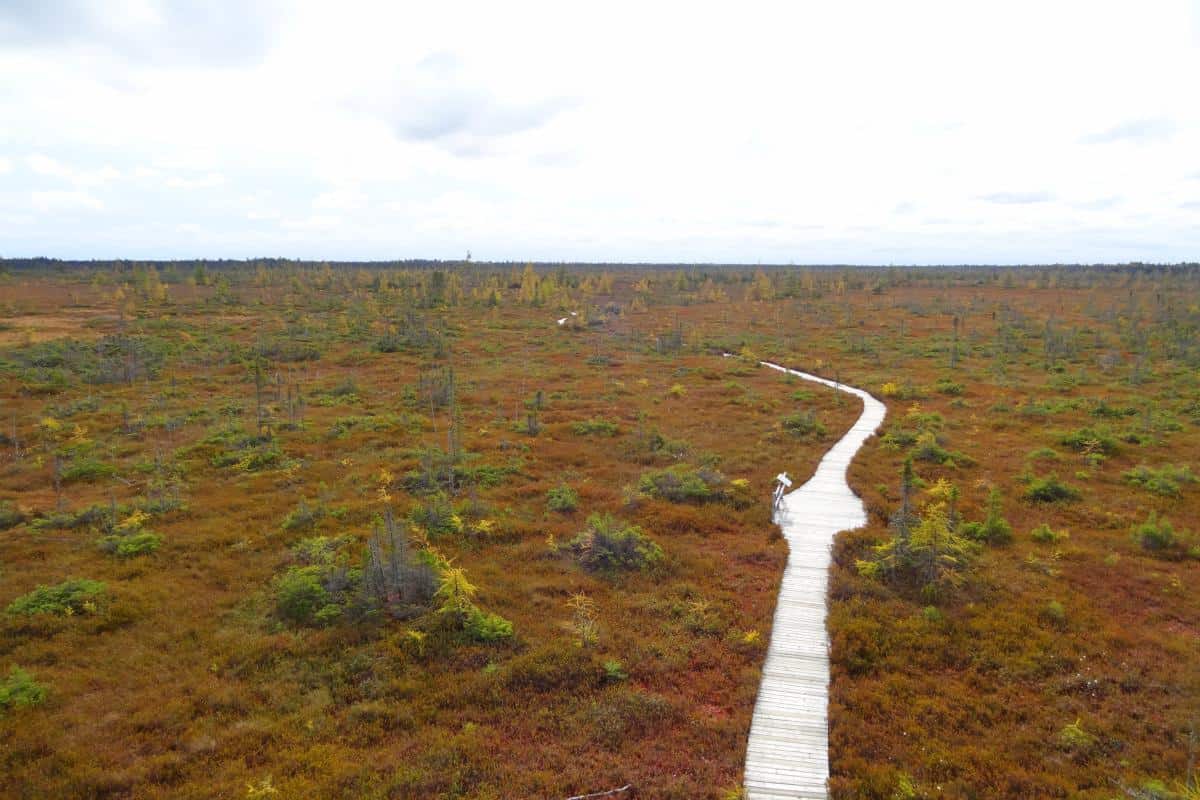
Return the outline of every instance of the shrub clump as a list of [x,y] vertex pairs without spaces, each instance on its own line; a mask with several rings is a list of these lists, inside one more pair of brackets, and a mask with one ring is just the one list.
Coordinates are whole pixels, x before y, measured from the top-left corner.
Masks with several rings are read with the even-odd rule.
[[161,537],[150,531],[142,530],[128,535],[113,535],[102,537],[97,544],[103,552],[122,558],[131,558],[154,553],[161,545]]
[[295,563],[273,580],[272,587],[277,617],[293,625],[319,627],[331,624],[342,616],[344,607],[355,599],[355,590],[361,581],[361,571],[347,567],[345,555],[340,552],[343,540],[320,536],[302,540],[292,548],[292,557]]
[[446,562],[441,562],[439,586],[433,597],[441,602],[437,612],[452,629],[463,631],[473,640],[488,643],[510,638],[513,633],[513,626],[511,622],[498,615],[482,611],[473,602],[478,589],[469,582],[463,570]]
[[1123,479],[1129,484],[1161,496],[1170,497],[1179,497],[1183,485],[1195,483],[1197,479],[1195,475],[1188,466],[1176,466],[1168,464],[1156,469],[1151,468],[1143,464],[1123,473]]
[[549,510],[566,513],[576,510],[579,503],[579,496],[576,490],[565,484],[549,490],[547,494],[547,506]]
[[1031,502],[1042,503],[1051,503],[1077,500],[1081,495],[1077,489],[1060,481],[1056,474],[1043,478],[1036,478],[1031,481],[1025,492],[1025,498]]
[[1177,532],[1166,518],[1159,518],[1155,511],[1151,511],[1147,519],[1133,528],[1132,535],[1135,542],[1148,552],[1161,558],[1174,559],[1185,557],[1200,558],[1200,545],[1189,545],[1190,535],[1182,531]]
[[310,565],[302,567],[293,566],[275,579],[273,587],[277,614],[285,621],[299,625],[319,625],[326,624],[340,616],[342,610],[333,601],[331,594],[326,588],[323,581],[324,574],[320,566]]
[[68,483],[79,482],[91,482],[114,475],[117,471],[113,466],[92,458],[84,458],[73,463],[62,471],[61,477],[63,481]]
[[663,552],[660,546],[644,534],[640,527],[627,524],[609,514],[593,514],[588,517],[587,527],[564,547],[587,569],[601,572],[623,570],[639,570],[648,568],[663,560]]
[[1045,544],[1054,544],[1069,538],[1069,534],[1065,531],[1056,531],[1050,528],[1048,524],[1043,523],[1032,530],[1029,537],[1034,541]]
[[94,613],[98,610],[98,604],[106,592],[107,586],[103,582],[87,579],[71,579],[53,586],[39,585],[31,592],[15,599],[5,608],[8,614],[31,616],[37,614],[72,615]]
[[12,708],[32,707],[43,702],[47,695],[47,689],[42,685],[37,683],[31,674],[14,665],[11,669],[7,678],[0,683],[0,714]]
[[1119,445],[1116,438],[1108,431],[1102,428],[1084,427],[1072,432],[1062,434],[1059,438],[1059,443],[1077,452],[1084,453],[1098,453],[1108,457],[1119,451]]
[[817,419],[814,412],[810,411],[799,411],[784,417],[781,424],[783,429],[794,436],[802,438],[806,437],[821,438],[827,436],[827,428],[821,421]]
[[571,425],[571,429],[574,434],[583,436],[584,435],[617,436],[619,429],[616,424],[606,420],[600,419],[588,419],[590,420],[577,421]]
[[639,480],[638,489],[639,493],[645,496],[662,498],[671,502],[684,503],[728,502],[738,505],[738,493],[730,492],[725,476],[714,470],[703,468],[694,468],[687,465],[677,465],[661,470],[654,470],[644,473]]
[[989,493],[987,504],[987,512],[983,522],[967,523],[962,526],[961,531],[963,535],[978,541],[982,541],[995,545],[1004,545],[1010,543],[1013,538],[1012,527],[1002,514],[1001,495],[998,489],[992,489]]
[[326,516],[327,511],[323,504],[310,505],[303,498],[296,507],[286,515],[281,524],[281,528],[286,531],[305,531],[311,529]]
[[0,531],[8,530],[21,524],[26,520],[26,515],[14,505],[6,501],[0,503]]

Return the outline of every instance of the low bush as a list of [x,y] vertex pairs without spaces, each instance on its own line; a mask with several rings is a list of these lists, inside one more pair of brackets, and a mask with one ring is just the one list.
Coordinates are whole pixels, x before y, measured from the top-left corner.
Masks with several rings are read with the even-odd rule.
[[1105,456],[1111,456],[1119,451],[1119,445],[1117,440],[1108,430],[1101,428],[1084,427],[1072,432],[1063,434],[1058,438],[1059,443],[1077,452],[1084,453],[1099,453]]
[[434,538],[441,536],[463,533],[464,527],[462,518],[446,495],[439,491],[414,506],[410,512],[410,520],[416,525],[425,529],[430,536]]
[[547,507],[552,511],[567,513],[577,509],[579,502],[579,495],[575,490],[566,484],[550,489],[547,495]]
[[1077,500],[1081,495],[1079,491],[1073,487],[1060,481],[1055,474],[1044,478],[1034,478],[1028,486],[1025,492],[1025,498],[1030,501],[1040,503],[1051,503]]
[[1181,493],[1182,486],[1195,483],[1197,479],[1194,473],[1186,466],[1175,466],[1168,464],[1156,469],[1141,465],[1123,473],[1123,479],[1129,484],[1161,496],[1170,497],[1178,497]]
[[306,500],[302,499],[294,510],[288,513],[281,524],[282,529],[286,531],[305,531],[311,529],[326,516],[327,512],[322,504],[309,505]]
[[1001,497],[999,490],[993,488],[989,493],[987,504],[987,513],[985,518],[971,537],[995,545],[1004,545],[1010,543],[1013,537],[1012,527],[1002,514]]
[[273,586],[276,612],[285,621],[299,625],[313,625],[328,620],[332,616],[337,616],[329,609],[338,609],[322,582],[322,568],[314,565],[299,567],[292,567],[275,578]]
[[1096,736],[1086,731],[1082,726],[1080,720],[1076,718],[1074,722],[1063,727],[1058,734],[1057,743],[1062,749],[1081,755],[1087,755],[1099,744]]
[[1055,531],[1044,523],[1031,530],[1030,537],[1035,542],[1046,544],[1051,544],[1060,542],[1070,537],[1066,531]]
[[513,635],[513,626],[511,622],[495,614],[487,613],[475,608],[468,616],[464,628],[470,637],[478,641],[487,643],[509,638]]
[[659,545],[645,535],[640,527],[627,524],[609,514],[592,514],[587,521],[587,527],[565,546],[585,568],[595,571],[638,570],[652,566],[663,560],[663,552]]
[[31,674],[14,665],[11,669],[7,678],[0,683],[0,714],[12,708],[22,708],[35,706],[41,703],[46,699],[47,691],[43,685],[37,683]]
[[32,527],[38,530],[68,530],[86,527],[94,527],[108,532],[115,528],[117,515],[127,509],[119,506],[114,509],[110,506],[94,505],[75,512],[54,512],[42,517],[34,519],[31,523]]
[[654,470],[643,474],[639,480],[638,489],[641,494],[652,497],[658,497],[672,502],[688,503],[720,502],[730,498],[726,490],[726,478],[718,471],[701,468],[694,468],[687,465],[677,465],[663,470]]
[[618,426],[614,423],[601,419],[590,419],[576,422],[571,425],[571,431],[577,435],[588,435],[613,436],[617,435],[619,431]]
[[21,524],[27,519],[26,515],[11,503],[5,501],[0,503],[0,531],[8,530]]
[[106,536],[98,540],[97,544],[103,552],[122,558],[131,558],[150,554],[156,551],[161,545],[161,537],[151,531],[142,530],[124,535],[119,534]]
[[1151,511],[1146,520],[1133,528],[1132,534],[1134,541],[1147,551],[1162,558],[1200,557],[1200,547],[1189,545],[1190,535],[1185,532],[1177,532],[1169,521],[1165,518],[1160,519],[1155,511]]
[[63,470],[61,475],[63,482],[91,482],[103,478],[110,477],[116,473],[116,467],[92,458],[85,458],[74,462]]
[[827,428],[821,421],[817,419],[814,412],[810,411],[798,411],[783,418],[782,423],[783,429],[794,436],[802,438],[806,437],[821,438],[827,436]]
[[39,585],[31,592],[15,599],[5,608],[8,614],[32,616],[38,614],[68,615],[94,613],[107,590],[106,583],[88,579],[70,579],[54,586]]

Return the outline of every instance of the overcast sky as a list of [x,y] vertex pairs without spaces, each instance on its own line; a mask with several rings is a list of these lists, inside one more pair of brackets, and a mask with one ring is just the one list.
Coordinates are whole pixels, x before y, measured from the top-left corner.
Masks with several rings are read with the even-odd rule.
[[990,263],[1197,260],[1200,248],[1200,0],[1176,2],[930,2],[548,3],[253,2],[249,0],[0,0],[0,256],[132,257],[460,258],[470,249],[477,260],[702,261],[785,263]]

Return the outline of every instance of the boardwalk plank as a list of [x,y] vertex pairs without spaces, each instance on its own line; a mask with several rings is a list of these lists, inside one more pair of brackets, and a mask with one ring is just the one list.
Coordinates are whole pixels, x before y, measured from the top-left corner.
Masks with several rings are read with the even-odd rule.
[[827,578],[833,537],[841,531],[859,527],[867,522],[862,503],[845,482],[846,468],[862,444],[883,422],[887,407],[866,392],[763,361],[763,365],[854,394],[864,401],[864,411],[847,433],[826,453],[810,481],[785,496],[776,519],[782,528],[790,549],[776,608],[772,634],[748,741],[744,781],[748,800],[825,800],[828,775],[828,637],[825,625]]

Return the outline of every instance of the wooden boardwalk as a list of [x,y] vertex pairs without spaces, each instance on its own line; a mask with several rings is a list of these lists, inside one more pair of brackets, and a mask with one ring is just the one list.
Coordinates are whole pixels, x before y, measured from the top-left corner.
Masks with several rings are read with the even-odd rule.
[[862,444],[882,424],[887,408],[867,392],[763,361],[765,366],[852,393],[863,400],[864,410],[850,430],[827,452],[810,480],[784,497],[777,518],[791,549],[778,598],[770,642],[748,741],[744,783],[748,800],[778,800],[782,798],[827,798],[828,769],[828,637],[825,624],[827,579],[833,537],[841,531],[859,527],[867,521],[861,500],[852,492],[845,480],[847,467]]

